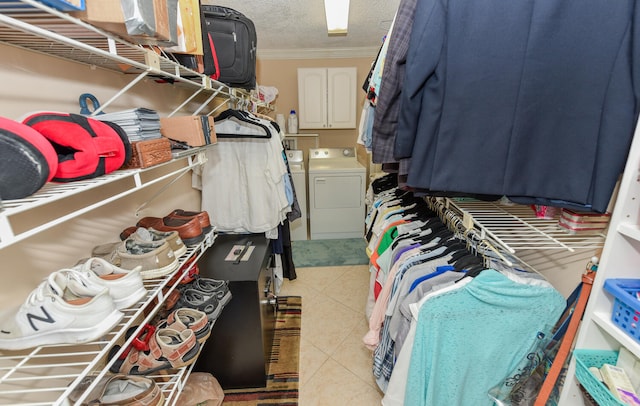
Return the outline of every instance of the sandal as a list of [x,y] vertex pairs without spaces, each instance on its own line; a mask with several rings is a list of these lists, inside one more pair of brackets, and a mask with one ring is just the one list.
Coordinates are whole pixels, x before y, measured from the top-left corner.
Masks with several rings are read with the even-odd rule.
[[[131,375],[145,375],[154,373],[161,370],[182,368],[191,364],[195,361],[200,350],[200,345],[196,339],[195,333],[191,329],[186,329],[180,332],[170,328],[156,328],[152,326],[146,326],[132,344],[115,362],[110,368],[110,372]],[[119,345],[112,350],[112,355],[119,350]]]
[[180,308],[185,307],[199,310],[207,314],[208,319],[213,322],[220,316],[223,307],[219,303],[217,295],[213,293],[208,294],[195,289],[186,289],[181,292],[181,296],[176,305],[176,308]]
[[187,308],[179,308],[170,313],[165,320],[163,320],[158,324],[158,328],[169,328],[179,332],[188,329],[194,331],[197,340],[202,346],[211,333],[212,324],[208,319],[207,314],[196,309]]

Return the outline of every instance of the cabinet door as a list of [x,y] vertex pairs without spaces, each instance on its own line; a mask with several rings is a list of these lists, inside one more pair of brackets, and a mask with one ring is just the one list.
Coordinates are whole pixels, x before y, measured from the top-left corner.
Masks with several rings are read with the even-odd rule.
[[332,129],[347,129],[356,128],[356,67],[349,67],[347,68],[329,68],[327,71],[328,75],[328,127]]
[[300,129],[322,129],[327,128],[327,68],[298,68],[298,99],[299,105],[298,120]]

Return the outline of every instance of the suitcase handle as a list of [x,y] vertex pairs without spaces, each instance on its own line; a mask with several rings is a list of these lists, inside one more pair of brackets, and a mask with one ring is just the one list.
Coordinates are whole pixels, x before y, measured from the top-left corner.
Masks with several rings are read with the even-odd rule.
[[239,19],[243,14],[235,10],[218,6],[203,6],[202,10],[205,16],[209,16],[223,18],[232,18]]

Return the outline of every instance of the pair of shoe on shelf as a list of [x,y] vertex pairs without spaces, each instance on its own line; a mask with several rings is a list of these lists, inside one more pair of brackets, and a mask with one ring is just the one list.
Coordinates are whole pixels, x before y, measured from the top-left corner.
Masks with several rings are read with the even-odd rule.
[[[189,308],[177,308],[169,314],[167,318],[161,320],[155,325],[145,325],[124,351],[118,346],[114,347],[110,354],[110,359],[120,352],[118,359],[110,367],[110,372],[132,375],[146,375],[156,373],[163,370],[176,369],[188,366],[195,362],[206,340],[210,334],[213,323],[208,319],[207,314],[200,310]],[[139,327],[133,327],[129,333],[136,331]]]
[[179,257],[188,251],[186,247],[176,231],[165,232],[149,228],[136,227],[129,234],[126,230],[121,233],[121,238],[124,237],[124,241],[104,244],[94,247],[91,253],[93,257],[100,257],[113,264],[125,269],[141,268],[140,272],[143,279],[149,279],[158,278],[170,274],[179,267]]
[[[157,312],[157,317],[165,317],[173,310],[180,308],[190,308],[199,310],[205,312],[209,320],[214,323],[220,315],[222,311],[232,298],[232,294],[229,288],[229,282],[210,278],[200,277],[196,263],[190,268],[174,290],[169,293],[165,292],[165,297],[164,306]],[[182,272],[178,272],[174,278],[178,278]],[[172,286],[172,281],[168,283]]]
[[[185,261],[177,272],[173,274],[163,289],[162,297],[164,298],[156,313],[156,318],[166,318],[170,311],[176,308],[176,305],[181,295],[179,288],[171,289],[174,285],[184,285],[189,283],[199,276],[200,270],[196,261],[196,256],[191,256]],[[158,298],[153,298],[153,308],[158,304]],[[146,311],[144,315],[149,315]]]
[[199,243],[206,237],[203,228],[211,232],[212,228],[207,212],[192,212],[181,210],[175,210],[164,218],[146,217],[140,220],[136,226],[126,228],[120,234],[121,242],[108,243],[97,246],[92,250],[92,256],[104,258],[111,263],[126,269],[131,269],[136,266],[142,266],[141,273],[143,279],[158,278],[169,274],[176,270],[179,264],[179,257],[187,253],[187,246]]
[[180,209],[176,209],[164,217],[144,217],[137,222],[138,227],[152,228],[159,231],[177,231],[184,242],[187,246],[191,246],[196,245],[203,241],[206,235],[213,230],[208,213],[205,211],[187,211]]
[[94,374],[86,376],[73,391],[69,394],[69,401],[75,404],[81,399],[89,387],[93,385],[97,378],[98,382],[93,388],[84,398],[80,405],[119,405],[142,406],[154,406],[163,405],[165,401],[164,396],[160,388],[153,379],[143,376],[135,376],[118,374],[114,375],[108,374],[98,378],[99,374]]
[[189,283],[178,285],[180,296],[176,303],[175,308],[183,307],[196,309],[205,312],[209,320],[214,323],[220,315],[223,309],[232,298],[232,294],[230,290],[228,281],[202,277],[197,276]]
[[124,315],[120,310],[132,306],[143,298],[147,293],[140,274],[140,267],[128,270],[117,267],[100,258],[93,258],[73,268],[60,270],[52,273],[33,291],[19,308],[7,311],[0,318],[0,350],[20,350],[45,345],[84,343],[93,341],[105,335],[117,325]]

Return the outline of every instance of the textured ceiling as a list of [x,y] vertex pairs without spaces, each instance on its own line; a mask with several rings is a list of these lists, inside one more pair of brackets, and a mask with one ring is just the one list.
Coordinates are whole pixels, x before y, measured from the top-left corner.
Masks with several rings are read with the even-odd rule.
[[213,4],[229,7],[243,13],[253,21],[256,27],[258,42],[258,56],[275,57],[280,54],[290,57],[297,53],[301,55],[312,52],[316,55],[338,54],[342,52],[346,56],[358,56],[358,50],[365,50],[369,55],[372,48],[377,49],[388,30],[400,0],[351,0],[350,7],[348,35],[344,36],[328,36],[326,26],[323,0],[203,0],[201,4]]

